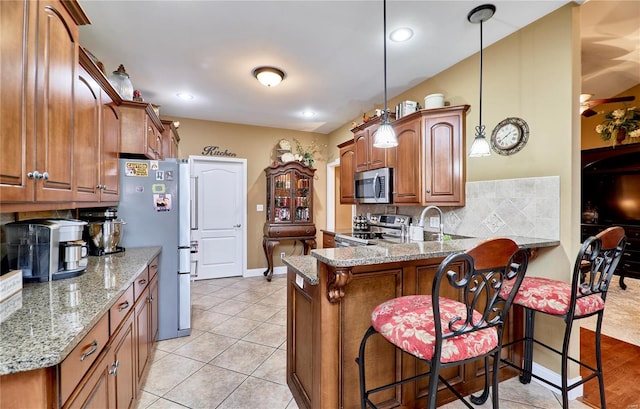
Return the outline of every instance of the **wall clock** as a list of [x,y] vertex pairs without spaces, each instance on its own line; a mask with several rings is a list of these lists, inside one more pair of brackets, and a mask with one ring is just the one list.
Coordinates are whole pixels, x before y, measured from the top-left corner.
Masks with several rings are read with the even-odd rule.
[[529,133],[529,129],[528,125],[523,119],[515,117],[509,117],[498,123],[492,132],[491,139],[491,146],[493,151],[501,155],[511,155],[520,151],[528,141]]

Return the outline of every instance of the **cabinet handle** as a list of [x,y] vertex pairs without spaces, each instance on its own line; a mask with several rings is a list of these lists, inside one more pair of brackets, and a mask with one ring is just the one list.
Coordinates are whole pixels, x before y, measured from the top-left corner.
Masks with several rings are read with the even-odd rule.
[[431,193],[431,190],[430,189],[426,189],[426,193],[429,193],[427,194]]
[[119,365],[119,360],[117,360],[111,365],[113,369],[112,368],[109,372],[109,375],[117,376],[117,372]]
[[147,281],[146,279],[143,279],[139,280],[138,284],[140,285],[144,285],[148,282]]
[[44,180],[48,180],[49,178],[48,172],[44,172],[41,177]]
[[94,340],[91,345],[92,346],[91,350],[83,354],[80,358],[81,361],[83,361],[88,357],[96,352],[98,348],[98,344],[97,340]]
[[32,179],[36,178],[36,179],[40,177],[40,173],[36,170],[32,171],[34,172],[29,172],[27,175],[28,178]]
[[232,227],[236,228],[240,228],[241,226],[241,224],[237,224]]
[[124,302],[118,309],[120,312],[130,307],[128,300]]
[[148,300],[148,301],[150,304],[153,303],[154,300],[152,295],[151,295]]

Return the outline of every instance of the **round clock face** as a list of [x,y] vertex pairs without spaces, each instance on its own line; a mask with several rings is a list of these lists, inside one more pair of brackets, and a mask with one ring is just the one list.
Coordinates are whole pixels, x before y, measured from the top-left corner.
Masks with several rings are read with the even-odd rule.
[[521,150],[528,140],[529,130],[527,123],[523,120],[519,118],[507,118],[500,122],[494,129],[491,136],[491,148],[497,153],[503,155],[511,155]]

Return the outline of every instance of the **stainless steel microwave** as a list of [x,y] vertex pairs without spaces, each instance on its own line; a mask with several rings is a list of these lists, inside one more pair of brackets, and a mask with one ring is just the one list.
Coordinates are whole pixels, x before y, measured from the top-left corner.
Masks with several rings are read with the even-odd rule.
[[355,173],[354,178],[354,185],[355,199],[357,203],[384,204],[392,203],[393,198],[392,179],[392,168],[378,168],[380,169],[369,170]]

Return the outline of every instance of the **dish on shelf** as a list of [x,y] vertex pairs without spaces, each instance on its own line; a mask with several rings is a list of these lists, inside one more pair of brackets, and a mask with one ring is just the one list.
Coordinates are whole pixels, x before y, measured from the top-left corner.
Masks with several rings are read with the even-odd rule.
[[291,149],[291,145],[289,141],[285,139],[283,139],[279,141],[279,147],[284,150],[289,150]]
[[296,160],[295,159],[294,155],[290,152],[286,152],[288,153],[284,153],[281,157],[282,162],[284,163],[292,161]]

